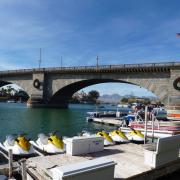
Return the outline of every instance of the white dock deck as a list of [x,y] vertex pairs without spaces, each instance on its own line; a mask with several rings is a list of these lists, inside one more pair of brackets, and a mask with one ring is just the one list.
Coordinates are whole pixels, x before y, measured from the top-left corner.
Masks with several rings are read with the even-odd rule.
[[123,121],[122,123],[122,120],[121,120],[117,118],[117,119],[109,117],[98,118],[94,117],[95,118],[92,118],[91,122],[99,123],[112,126],[118,126],[118,127],[122,125]]
[[28,165],[30,171],[32,170],[42,176],[46,174],[48,174],[47,178],[52,175],[50,169],[56,166],[61,166],[63,165],[75,163],[93,159],[99,157],[106,157],[111,160],[112,160],[118,164],[115,167],[115,179],[122,179],[137,175],[150,170],[150,167],[144,165],[144,158],[143,147],[144,146],[131,143],[127,144],[121,144],[113,146],[106,147],[103,152],[98,152],[84,155],[80,156],[71,156],[66,154],[62,154],[50,156],[42,157],[36,157],[28,159]]

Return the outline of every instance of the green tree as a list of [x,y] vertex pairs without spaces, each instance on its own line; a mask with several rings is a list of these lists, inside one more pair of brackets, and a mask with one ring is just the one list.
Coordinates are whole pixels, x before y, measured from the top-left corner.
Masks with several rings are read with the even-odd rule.
[[0,91],[2,96],[6,96],[7,94],[6,89],[2,87]]
[[7,86],[7,94],[10,95],[11,95],[13,88],[11,86]]
[[98,98],[99,98],[100,95],[98,91],[94,90],[93,90],[89,92],[88,95],[88,100],[93,103],[96,103]]
[[121,102],[124,103],[128,103],[128,98],[125,98],[125,97],[121,99]]
[[14,98],[15,96],[17,100],[21,99],[23,101],[27,101],[29,99],[29,95],[24,91],[23,90],[19,90],[19,91],[15,93]]

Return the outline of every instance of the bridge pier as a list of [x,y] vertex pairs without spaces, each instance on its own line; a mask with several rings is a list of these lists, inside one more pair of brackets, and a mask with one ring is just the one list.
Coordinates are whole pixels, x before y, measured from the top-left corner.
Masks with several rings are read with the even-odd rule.
[[29,99],[27,103],[27,107],[34,108],[39,108],[43,107],[50,108],[56,108],[67,109],[68,108],[68,104],[52,104],[39,102]]
[[27,102],[27,107],[33,108],[37,108],[41,107],[39,108],[43,107],[52,108],[56,108],[67,109],[68,107],[68,103],[53,103],[55,104],[43,102],[43,100],[37,100],[29,98],[29,100]]
[[180,75],[180,70],[176,69],[172,69],[171,72],[170,83],[168,96],[167,111],[167,115],[168,119],[176,120],[180,120],[180,78],[179,73]]
[[59,97],[58,100],[54,101],[48,101],[42,98],[33,96],[34,97],[29,98],[27,102],[27,107],[34,108],[43,107],[52,108],[56,108],[67,109],[68,107],[68,103],[67,99],[63,98],[62,97],[60,101]]

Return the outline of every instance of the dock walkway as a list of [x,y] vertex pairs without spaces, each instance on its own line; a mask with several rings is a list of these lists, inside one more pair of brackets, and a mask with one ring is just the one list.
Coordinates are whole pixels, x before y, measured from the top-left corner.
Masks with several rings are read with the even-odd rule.
[[91,119],[91,122],[98,123],[106,125],[115,126],[120,127],[123,123],[123,121],[121,119],[108,117],[98,118],[95,117]]
[[[144,160],[143,145],[133,144],[134,143],[130,143],[126,144],[121,144],[113,146],[105,147],[104,151],[78,156],[73,156],[65,154],[63,154],[41,157],[37,157],[29,158],[27,161],[27,166],[29,171],[38,177],[42,177],[45,179],[51,179],[52,175],[50,169],[55,167],[57,166],[61,166],[89,160],[100,157],[106,157],[111,160],[112,160],[116,163],[114,176],[116,180],[124,179],[128,178],[129,179],[143,179],[142,177],[146,176],[146,177],[152,174],[152,177],[158,177],[157,169],[153,170],[148,166],[144,164]],[[180,169],[180,160],[174,164],[173,165],[171,169],[170,166],[167,166],[168,170],[168,172],[174,171],[174,169],[172,168]],[[161,171],[160,175],[167,175],[166,168],[162,168],[165,170],[160,169]],[[152,178],[147,178],[150,179],[154,179]]]

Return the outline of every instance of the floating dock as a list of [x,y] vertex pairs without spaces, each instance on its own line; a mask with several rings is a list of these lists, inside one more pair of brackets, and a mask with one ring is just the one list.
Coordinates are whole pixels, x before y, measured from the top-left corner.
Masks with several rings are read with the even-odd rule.
[[58,166],[60,167],[65,165],[72,164],[80,162],[89,161],[100,157],[104,157],[115,162],[116,163],[114,175],[114,180],[126,179],[137,180],[135,179],[141,180],[150,179],[155,179],[166,175],[174,172],[180,169],[180,160],[175,161],[158,168],[152,169],[148,166],[144,164],[144,152],[143,154],[144,149],[142,144],[137,144],[129,143],[127,144],[122,144],[106,147],[105,146],[104,151],[87,154],[76,156],[72,156],[67,154],[63,154],[48,156],[42,156],[30,158],[27,161],[27,165],[28,173],[35,178],[47,180],[52,179],[52,173],[51,169]]
[[90,119],[89,122],[93,122],[102,124],[111,126],[115,126],[120,127],[123,123],[123,121],[121,119],[117,118],[106,117],[98,118],[94,117]]
[[[98,118],[94,117],[89,121],[91,122],[107,125],[111,126],[120,127],[121,127],[121,131],[127,133],[131,131],[131,129],[127,127],[124,127],[124,122],[120,119],[112,118],[108,117]],[[175,135],[180,134],[180,130],[159,130],[155,129],[153,133],[152,130],[153,129],[147,129],[147,136],[150,137],[160,138],[167,137]],[[145,133],[145,129],[143,128],[135,128],[133,129],[140,130],[143,134]]]

